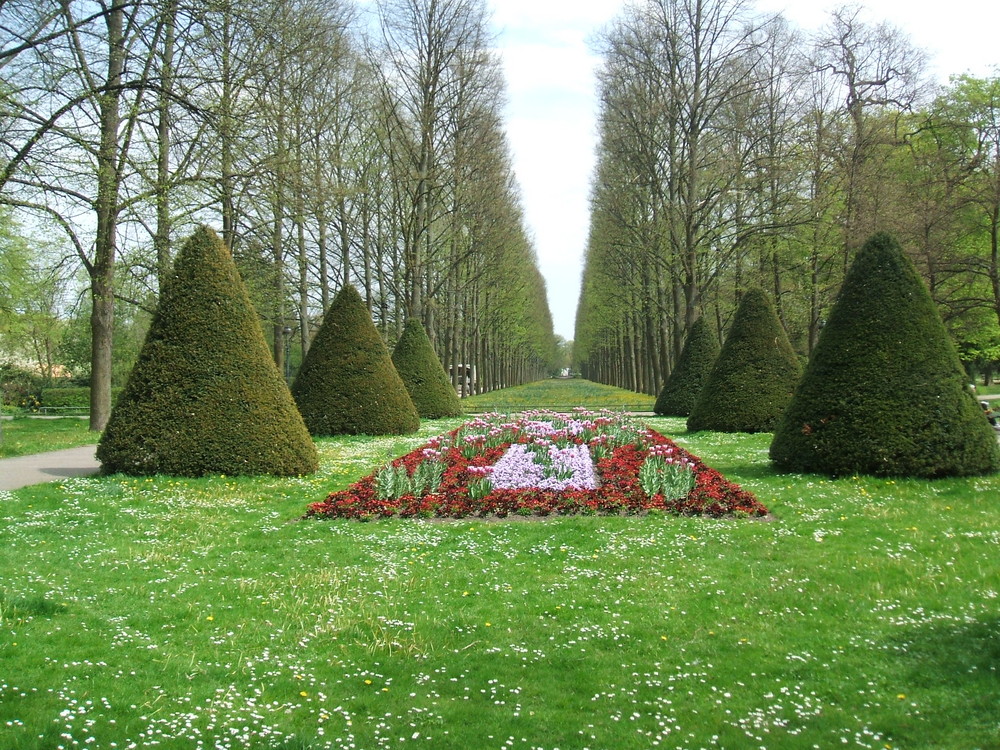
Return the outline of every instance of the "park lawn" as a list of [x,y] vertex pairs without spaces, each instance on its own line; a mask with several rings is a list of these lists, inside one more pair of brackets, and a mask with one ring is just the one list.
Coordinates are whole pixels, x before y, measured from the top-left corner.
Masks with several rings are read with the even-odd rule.
[[652,411],[656,397],[582,379],[549,379],[472,396],[462,399],[462,404],[466,413],[495,411],[500,412],[518,411],[541,405],[557,410],[567,410],[578,407],[594,410],[607,409],[631,411]]
[[22,417],[11,420],[4,420],[0,426],[0,458],[20,456],[87,445],[96,444],[99,438],[99,433],[88,431],[88,420],[74,417],[69,417],[54,419],[43,419]]
[[1000,477],[924,481],[777,475],[767,463],[768,435],[687,434],[680,419],[650,419],[648,423],[758,495],[774,516],[766,521],[668,517],[579,517],[501,521],[299,521],[307,505],[460,421],[425,422],[418,437],[322,439],[320,473],[301,479],[84,478],[0,494],[0,748],[200,748],[704,748],[994,748],[1000,746],[1000,523],[997,518]]

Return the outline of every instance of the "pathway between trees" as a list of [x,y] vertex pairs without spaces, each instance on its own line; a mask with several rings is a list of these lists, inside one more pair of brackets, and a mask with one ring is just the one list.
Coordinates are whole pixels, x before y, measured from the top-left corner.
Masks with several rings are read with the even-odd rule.
[[9,491],[32,485],[74,477],[91,475],[99,471],[100,465],[95,456],[96,445],[79,447],[25,456],[0,459],[0,491]]

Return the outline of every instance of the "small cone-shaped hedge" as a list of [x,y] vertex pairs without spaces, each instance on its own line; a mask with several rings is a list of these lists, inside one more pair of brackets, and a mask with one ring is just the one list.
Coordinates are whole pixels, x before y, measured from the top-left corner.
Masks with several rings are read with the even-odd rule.
[[791,397],[801,372],[798,360],[770,301],[763,291],[756,289],[745,292],[728,335],[706,383],[687,421],[687,428],[692,431],[707,430],[726,432],[767,432],[774,429]]
[[457,394],[443,368],[430,340],[418,318],[409,318],[406,323],[392,355],[392,360],[421,418],[433,419],[462,415],[461,404]]
[[164,289],[138,360],[113,411],[96,453],[107,474],[203,476],[208,474],[289,476],[310,473],[317,469],[317,452],[285,383],[270,356],[254,308],[227,248],[211,228],[200,227],[182,247]]
[[769,455],[779,469],[836,476],[858,473],[881,476],[930,477],[986,474],[1000,469],[1000,455],[995,434],[972,395],[957,354],[927,288],[897,242],[887,234],[874,235],[859,252],[852,265],[796,392],[773,438]]
[[694,407],[718,356],[720,348],[717,339],[706,318],[699,318],[691,328],[677,363],[667,380],[654,406],[654,413],[666,416],[688,416]]
[[352,285],[346,285],[335,298],[325,315],[323,324],[314,339],[291,390],[309,430],[315,436],[349,434],[383,435],[413,433],[419,428],[419,416],[360,295]]

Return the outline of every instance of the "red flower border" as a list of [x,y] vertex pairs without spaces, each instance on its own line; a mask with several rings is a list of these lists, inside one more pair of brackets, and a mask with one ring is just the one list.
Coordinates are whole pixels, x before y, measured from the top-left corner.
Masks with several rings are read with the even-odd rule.
[[[627,445],[614,449],[611,455],[594,462],[600,485],[596,490],[563,491],[495,489],[481,499],[470,499],[466,484],[468,466],[492,466],[503,454],[507,446],[490,448],[469,460],[456,447],[447,448],[442,458],[446,466],[438,492],[423,496],[406,495],[394,500],[379,500],[375,490],[375,472],[344,490],[333,492],[324,501],[310,504],[305,517],[370,519],[395,517],[454,518],[520,515],[535,516],[582,514],[620,515],[659,512],[690,516],[738,516],[761,517],[769,512],[755,497],[656,431],[646,430],[648,445]],[[686,498],[667,500],[660,493],[649,497],[639,484],[638,471],[653,445],[668,445],[693,463],[696,478],[695,486]],[[425,445],[393,461],[392,465],[405,466],[410,473],[424,458]]]

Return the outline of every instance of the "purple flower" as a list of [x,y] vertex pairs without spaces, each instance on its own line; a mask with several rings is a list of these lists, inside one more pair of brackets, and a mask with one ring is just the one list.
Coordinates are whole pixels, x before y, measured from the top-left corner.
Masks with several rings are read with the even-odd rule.
[[571,445],[565,448],[548,445],[547,456],[539,461],[539,456],[524,444],[512,444],[501,458],[494,464],[491,478],[493,486],[498,489],[524,489],[535,488],[560,492],[569,489],[589,490],[598,487],[593,461],[586,445]]

